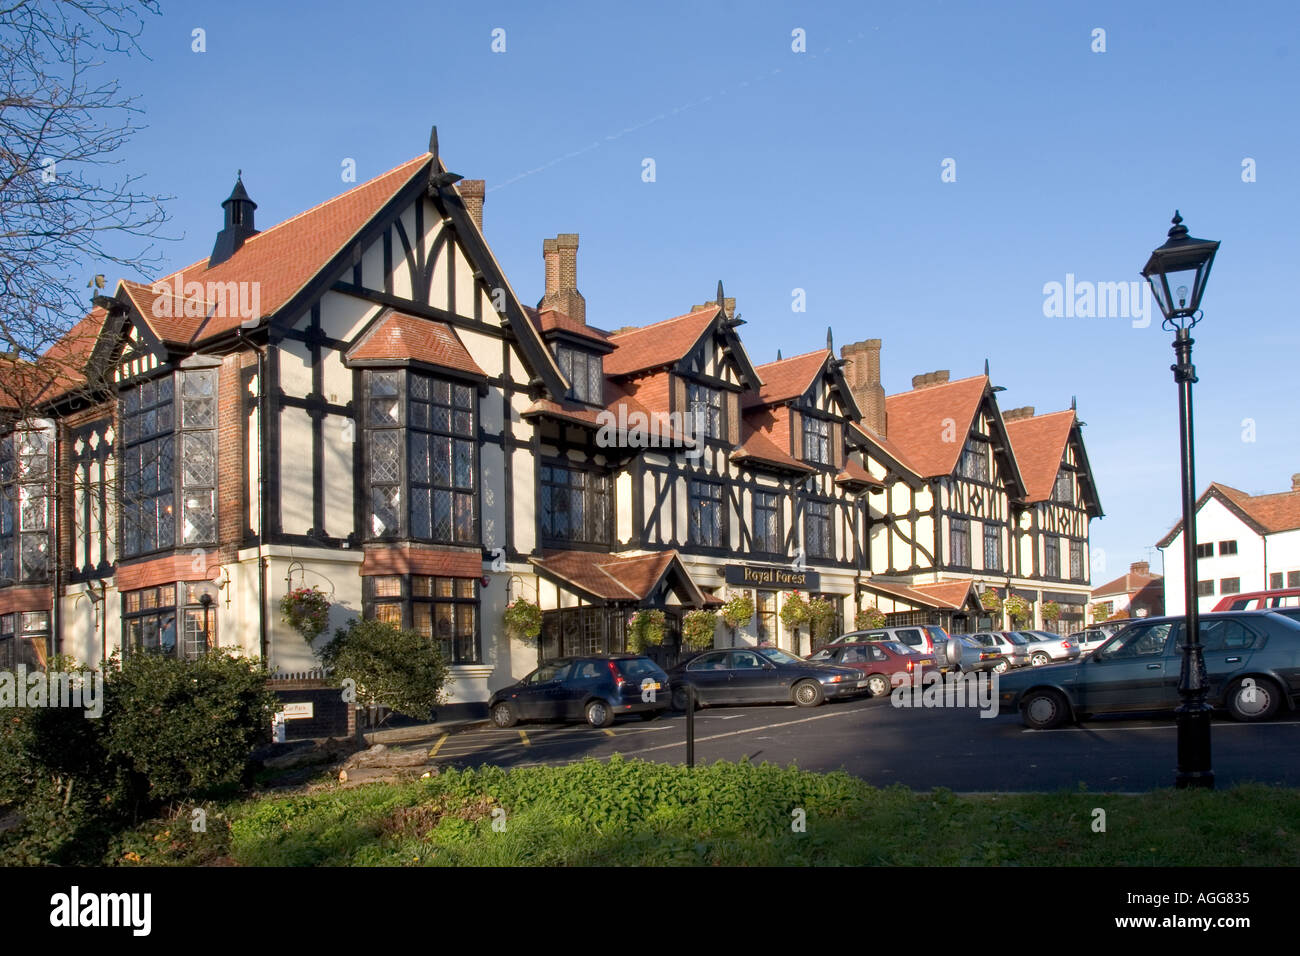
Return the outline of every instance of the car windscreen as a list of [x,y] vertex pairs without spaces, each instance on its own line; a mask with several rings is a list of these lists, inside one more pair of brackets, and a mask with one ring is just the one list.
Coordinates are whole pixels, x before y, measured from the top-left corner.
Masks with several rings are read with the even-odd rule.
[[784,664],[801,663],[802,659],[786,652],[778,648],[772,648],[756,648],[758,652],[773,662]]
[[1030,642],[1020,634],[1012,633],[1007,635],[1007,639],[1012,643],[1016,645],[1026,645]]
[[892,641],[879,642],[880,645],[897,654],[905,655],[915,653],[913,649],[901,643]]
[[834,655],[832,651],[824,649],[812,655],[808,660],[819,661],[824,661],[832,659]]
[[949,636],[942,627],[936,626],[927,626],[926,630],[929,634],[932,642],[937,643],[946,642]]
[[649,676],[657,676],[661,674],[660,668],[647,658],[636,658],[632,659],[619,659],[615,661],[615,666],[624,677],[631,678],[637,678]]

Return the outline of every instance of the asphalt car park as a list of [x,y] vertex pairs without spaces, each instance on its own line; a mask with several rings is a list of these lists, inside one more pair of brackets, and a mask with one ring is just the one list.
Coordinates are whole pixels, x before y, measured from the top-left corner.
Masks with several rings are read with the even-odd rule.
[[[886,698],[858,698],[809,709],[786,705],[705,708],[695,715],[696,764],[747,759],[822,771],[842,769],[876,786],[902,784],[922,791],[941,786],[958,792],[1076,790],[1134,792],[1170,786],[1174,778],[1176,724],[1171,716],[1105,718],[1043,731],[1028,730],[1014,712],[986,719],[974,708],[897,708]],[[427,747],[440,765],[453,766],[566,764],[589,757],[606,759],[615,754],[677,764],[686,760],[686,715],[671,712],[653,721],[621,720],[607,728],[533,722],[508,729],[484,726],[405,745]],[[1289,710],[1271,721],[1243,724],[1218,715],[1214,722],[1214,767],[1220,787],[1251,780],[1300,787],[1300,714]]]

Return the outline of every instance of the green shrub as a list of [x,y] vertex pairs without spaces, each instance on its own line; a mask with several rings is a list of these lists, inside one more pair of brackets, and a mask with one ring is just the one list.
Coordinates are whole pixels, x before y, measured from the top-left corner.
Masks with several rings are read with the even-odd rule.
[[106,713],[109,757],[134,776],[134,783],[150,802],[165,802],[193,794],[203,794],[238,785],[247,766],[249,754],[255,746],[269,740],[271,723],[279,704],[266,685],[268,674],[259,662],[218,649],[193,661],[180,661],[154,654],[131,655],[121,666],[110,665],[106,684],[109,689]]
[[353,619],[346,629],[337,630],[334,639],[321,650],[321,657],[337,686],[348,680],[355,682],[356,703],[368,706],[386,706],[395,712],[412,718],[426,719],[443,698],[443,690],[449,678],[449,669],[436,642],[412,630],[402,629],[383,621]]

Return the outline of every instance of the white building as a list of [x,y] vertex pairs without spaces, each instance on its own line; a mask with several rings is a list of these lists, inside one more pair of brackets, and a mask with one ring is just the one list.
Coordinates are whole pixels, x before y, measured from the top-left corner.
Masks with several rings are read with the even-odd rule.
[[[1199,610],[1210,611],[1224,595],[1285,587],[1300,587],[1300,474],[1295,474],[1290,491],[1255,496],[1219,483],[1212,483],[1196,502],[1196,533],[1198,557]],[[1164,554],[1164,613],[1174,615],[1185,613],[1182,521],[1157,543]]]

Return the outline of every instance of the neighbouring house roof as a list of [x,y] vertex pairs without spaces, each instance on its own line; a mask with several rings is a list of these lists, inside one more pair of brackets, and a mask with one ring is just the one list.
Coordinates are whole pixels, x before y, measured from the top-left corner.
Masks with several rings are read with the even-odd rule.
[[[926,478],[950,475],[955,469],[988,384],[987,376],[978,375],[952,382],[918,388],[886,397],[886,413],[888,425],[888,440],[903,453],[919,475]],[[956,433],[957,441],[945,441],[944,436]]]
[[601,600],[640,602],[650,597],[665,578],[672,573],[679,586],[684,588],[692,606],[703,606],[706,602],[705,596],[694,583],[675,550],[647,554],[619,555],[582,551],[554,551],[528,560],[543,574]]
[[1092,598],[1096,599],[1116,595],[1134,593],[1154,582],[1159,582],[1163,579],[1161,575],[1137,573],[1131,570],[1123,575],[1097,588],[1092,591]]
[[[1257,533],[1262,535],[1300,529],[1300,491],[1290,491],[1252,496],[1244,491],[1213,481],[1196,503],[1197,513],[1210,497],[1215,497]],[[1156,545],[1164,549],[1182,532],[1183,524],[1181,518],[1174,526]]]
[[743,402],[745,408],[781,403],[799,398],[810,388],[825,367],[827,361],[833,358],[833,354],[824,349],[758,366],[756,370],[763,381],[756,393],[752,391],[745,394]]
[[676,363],[689,354],[716,318],[721,309],[716,305],[709,305],[701,309],[617,335],[611,335],[607,341],[616,346],[615,351],[604,359],[604,373],[610,376],[624,376]]
[[421,318],[390,310],[356,341],[346,354],[348,363],[362,365],[414,361],[437,367],[471,374],[477,377],[487,377],[483,371],[473,359],[455,332],[448,324]]
[[1069,438],[1076,419],[1073,409],[1006,422],[1006,430],[1026,488],[1026,502],[1033,503],[1048,500],[1052,495]]

